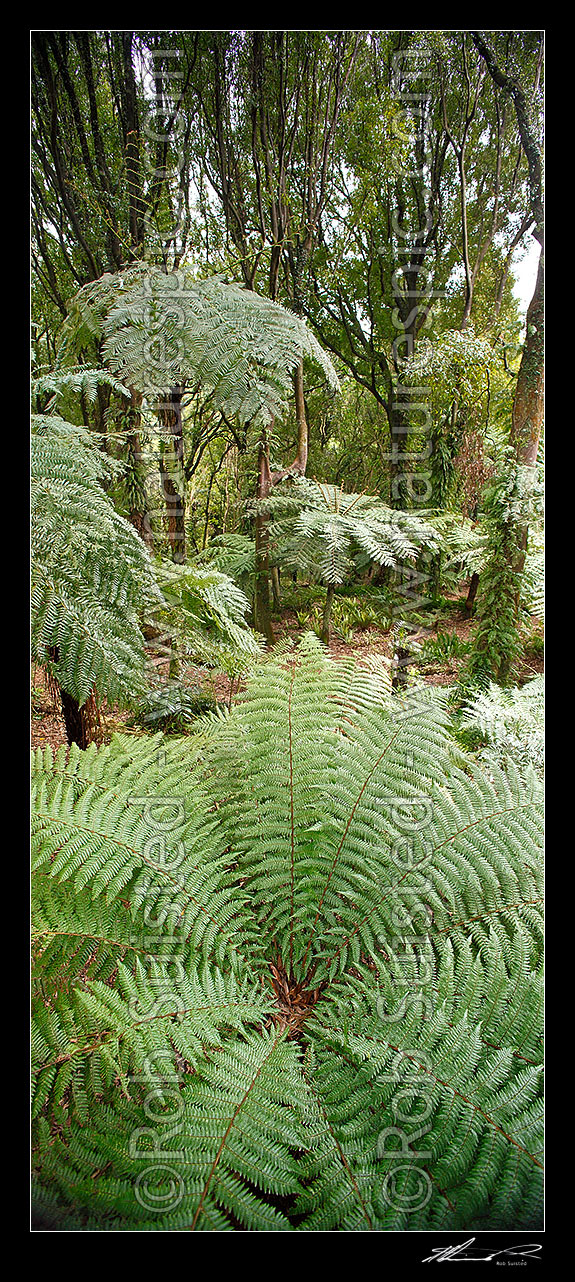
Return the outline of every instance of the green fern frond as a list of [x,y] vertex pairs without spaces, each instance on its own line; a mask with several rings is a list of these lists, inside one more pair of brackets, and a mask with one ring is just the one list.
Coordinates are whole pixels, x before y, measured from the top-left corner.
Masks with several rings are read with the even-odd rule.
[[189,741],[116,739],[104,749],[36,755],[34,763],[35,1019],[35,1203],[40,1223],[84,1231],[400,1231],[534,1228],[541,1225],[542,1171],[541,1104],[541,789],[536,777],[492,764],[488,771],[455,747],[445,701],[429,690],[397,699],[381,671],[332,662],[312,634],[298,650],[272,654],[257,667],[235,709]]
[[104,360],[120,380],[150,396],[160,396],[187,380],[212,389],[214,405],[243,422],[266,425],[284,415],[293,392],[292,375],[299,362],[307,357],[317,364],[334,392],[339,386],[332,362],[304,323],[286,308],[235,284],[228,284],[218,277],[198,282],[182,271],[166,274],[157,268],[139,265],[115,276],[107,275],[79,291],[68,327],[68,348],[79,335],[102,334]]
[[142,608],[161,600],[147,550],[131,525],[116,512],[101,483],[115,471],[106,456],[102,455],[89,432],[52,416],[33,416],[31,448],[32,657],[52,672],[61,686],[82,705],[94,688],[111,702],[127,703],[146,687],[144,641],[140,624]]
[[197,560],[183,566],[164,561],[156,570],[157,581],[162,593],[163,603],[156,616],[162,625],[167,625],[179,639],[185,651],[195,659],[232,670],[248,665],[260,654],[261,648],[255,633],[246,625],[246,616],[251,606],[245,594],[232,578],[214,566],[204,565]]
[[354,569],[360,569],[372,562],[393,568],[403,561],[413,561],[422,547],[436,548],[437,535],[420,513],[389,509],[378,496],[348,493],[335,486],[322,485],[302,477],[290,481],[285,490],[277,492],[255,506],[271,514],[270,536],[279,560],[331,585],[342,584]]
[[126,387],[105,370],[93,369],[87,366],[79,365],[73,368],[58,368],[48,372],[32,380],[31,385],[32,398],[38,402],[48,396],[47,411],[52,412],[55,406],[70,393],[85,397],[88,403],[92,405],[96,402],[99,388],[105,386],[124,399],[129,399],[130,393]]
[[487,764],[493,761],[500,765],[512,760],[518,768],[532,768],[542,775],[544,767],[545,725],[545,694],[544,677],[538,676],[527,682],[523,686],[504,689],[491,682],[485,690],[475,691],[461,710],[461,722],[463,730],[473,730],[480,733],[487,745],[479,752],[480,758]]

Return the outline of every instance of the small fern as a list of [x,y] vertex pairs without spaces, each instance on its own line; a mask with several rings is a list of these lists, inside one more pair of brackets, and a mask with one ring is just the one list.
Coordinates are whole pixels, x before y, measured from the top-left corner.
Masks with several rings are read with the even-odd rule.
[[424,663],[432,662],[449,663],[454,659],[460,658],[469,652],[469,642],[462,640],[456,632],[448,632],[438,631],[435,637],[426,639],[421,648],[421,658]]
[[34,1006],[34,1214],[43,1226],[72,1231],[355,1231],[535,1228],[541,1223],[541,802],[537,782],[493,766],[488,775],[456,746],[439,694],[419,691],[416,702],[397,698],[377,670],[333,663],[310,635],[296,653],[274,654],[261,663],[234,710],[187,740],[117,738],[105,748],[36,753],[33,772]]
[[152,690],[138,704],[134,713],[133,723],[149,730],[160,730],[165,733],[182,734],[200,716],[216,709],[216,701],[213,695],[200,688],[190,688],[176,681],[169,681],[157,690]]

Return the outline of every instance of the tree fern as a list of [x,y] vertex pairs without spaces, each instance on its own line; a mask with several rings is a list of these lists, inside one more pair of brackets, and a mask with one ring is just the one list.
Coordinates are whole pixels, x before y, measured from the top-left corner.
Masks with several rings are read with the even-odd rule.
[[280,305],[218,277],[199,282],[183,271],[167,274],[152,266],[139,264],[113,276],[108,274],[79,291],[63,335],[63,354],[73,355],[81,344],[101,336],[104,360],[116,376],[150,397],[159,397],[188,380],[213,390],[213,404],[231,416],[260,427],[285,414],[293,392],[292,373],[304,356],[318,365],[334,391],[340,386],[332,363],[304,322]]
[[274,518],[270,531],[272,555],[280,565],[301,570],[310,577],[328,586],[320,636],[323,641],[329,641],[332,604],[336,587],[373,562],[382,566],[395,567],[402,562],[414,562],[422,547],[435,548],[437,535],[420,513],[389,509],[378,496],[345,492],[338,486],[326,485],[301,477],[290,481],[286,487],[253,505],[257,510],[270,512]]
[[537,782],[492,766],[488,775],[456,745],[444,707],[432,690],[401,701],[376,671],[333,663],[310,635],[296,653],[274,654],[261,663],[236,707],[184,741],[114,739],[105,749],[37,754],[34,762],[35,1020],[35,1212],[42,1226],[91,1231],[360,1231],[537,1227],[541,1221],[541,805]]
[[203,564],[198,559],[184,566],[164,561],[156,570],[157,581],[162,593],[162,607],[155,613],[159,622],[165,622],[185,653],[192,658],[233,672],[247,666],[261,652],[255,633],[246,625],[246,615],[250,609],[248,599],[232,578],[214,566]]
[[147,550],[131,525],[116,512],[101,483],[115,473],[115,464],[100,452],[92,434],[51,414],[32,417],[31,463],[32,637],[32,657],[51,671],[62,688],[83,705],[94,688],[110,701],[126,702],[146,688],[144,641],[141,628],[142,609],[158,602],[159,594]]
[[340,585],[356,570],[374,561],[381,566],[396,567],[399,561],[414,560],[422,546],[435,546],[437,538],[434,530],[420,513],[390,509],[378,496],[345,492],[339,487],[299,478],[289,482],[287,489],[272,495],[258,506],[268,508],[274,518],[270,536],[277,546],[277,555],[283,564],[292,564],[313,577],[332,585]]

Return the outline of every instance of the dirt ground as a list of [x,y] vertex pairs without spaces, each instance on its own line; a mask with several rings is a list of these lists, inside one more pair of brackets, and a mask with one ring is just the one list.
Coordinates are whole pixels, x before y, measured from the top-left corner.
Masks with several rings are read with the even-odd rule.
[[[65,729],[56,693],[40,667],[34,666],[32,670],[31,727],[31,749],[49,746],[54,750],[66,743]],[[360,660],[373,655],[393,656],[393,641],[391,635],[374,626],[355,630],[352,641],[346,641],[333,630],[328,650],[335,659],[353,656]],[[241,688],[242,682],[233,682],[223,673],[206,674],[200,670],[190,669],[187,676],[191,684],[200,684],[221,703],[231,704]],[[439,626],[442,632],[456,634],[461,642],[469,642],[475,622],[463,614],[461,608],[462,596],[453,595],[453,610],[442,614]],[[424,665],[422,669],[423,680],[432,685],[454,685],[465,661],[463,657]],[[99,741],[107,743],[115,732],[124,732],[130,729],[130,714],[104,705],[100,710],[101,723]],[[290,637],[296,644],[305,631],[299,624],[294,610],[286,608],[274,626],[276,642]],[[519,685],[544,671],[543,656],[529,655],[522,660],[516,677]],[[413,635],[413,640],[420,645],[437,635],[437,624],[428,628],[421,627]],[[532,619],[534,631],[541,629],[537,619]]]

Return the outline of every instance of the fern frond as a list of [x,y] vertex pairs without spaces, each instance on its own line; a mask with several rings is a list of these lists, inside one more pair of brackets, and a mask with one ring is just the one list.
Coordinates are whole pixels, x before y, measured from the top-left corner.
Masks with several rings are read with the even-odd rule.
[[378,496],[348,493],[335,486],[323,485],[303,477],[290,481],[287,487],[253,506],[269,512],[272,517],[270,533],[276,556],[283,564],[292,565],[327,584],[336,585],[343,583],[353,569],[361,569],[370,562],[392,567],[403,561],[413,561],[422,547],[435,548],[437,539],[435,531],[420,513],[389,509]]
[[357,1231],[534,1228],[541,1224],[542,1172],[541,1107],[542,899],[540,782],[513,768],[483,767],[456,747],[445,700],[432,691],[396,698],[382,670],[334,663],[311,634],[296,651],[278,650],[258,666],[234,710],[189,740],[116,738],[106,749],[37,754],[34,761],[35,963],[34,967],[35,1157],[39,1217],[55,1227],[133,1231]]
[[48,372],[32,380],[31,385],[32,399],[37,401],[48,396],[47,410],[51,413],[59,402],[71,393],[85,397],[89,404],[94,404],[97,398],[99,388],[105,386],[124,399],[129,399],[130,393],[126,387],[106,371],[80,365],[73,368],[59,368]]
[[167,274],[150,266],[139,265],[113,277],[107,275],[79,292],[68,328],[68,344],[73,343],[73,335],[102,333],[104,360],[118,378],[149,396],[161,396],[176,384],[199,381],[213,392],[213,403],[230,416],[237,415],[240,421],[266,425],[285,414],[293,390],[292,377],[294,369],[305,356],[319,366],[333,391],[339,387],[333,364],[305,324],[293,313],[270,300],[217,277],[199,282],[181,271]]
[[144,678],[145,650],[140,624],[142,607],[160,599],[148,553],[132,526],[116,512],[101,483],[111,472],[109,461],[102,455],[89,432],[53,416],[33,416],[31,450],[32,656],[53,673],[61,686],[83,704],[94,687],[110,701],[128,702],[147,686]]
[[190,656],[198,660],[232,670],[246,666],[262,651],[256,636],[246,623],[246,615],[251,607],[247,597],[230,576],[215,567],[194,561],[184,566],[165,561],[156,569],[157,581],[162,593],[163,607],[159,613],[162,622],[173,630]]
[[523,686],[504,689],[491,682],[485,690],[478,690],[461,710],[461,727],[479,731],[486,741],[486,747],[477,754],[487,764],[494,762],[500,765],[510,761],[524,769],[531,767],[542,776],[544,767],[544,677],[538,676],[527,682]]

